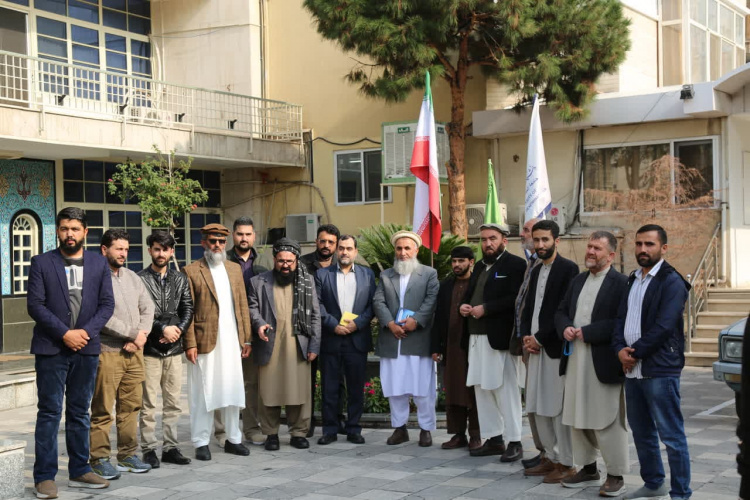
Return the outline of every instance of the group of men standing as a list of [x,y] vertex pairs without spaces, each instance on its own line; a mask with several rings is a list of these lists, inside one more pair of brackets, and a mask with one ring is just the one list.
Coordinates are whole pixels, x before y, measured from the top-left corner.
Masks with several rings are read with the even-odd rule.
[[[417,409],[420,446],[431,446],[436,422],[436,362],[443,363],[449,439],[444,449],[468,448],[472,456],[500,455],[502,463],[523,459],[521,386],[538,455],[523,462],[525,474],[573,488],[597,485],[605,497],[625,493],[623,475],[628,469],[626,407],[645,484],[629,498],[666,498],[665,476],[659,450],[659,437],[666,444],[672,476],[671,498],[689,498],[689,460],[679,405],[679,373],[684,364],[681,317],[688,286],[663,257],[668,245],[665,231],[657,225],[644,226],[636,233],[636,255],[640,268],[627,278],[612,267],[618,240],[608,231],[595,231],[588,240],[584,271],[558,253],[559,230],[555,222],[531,220],[523,228],[524,259],[507,252],[507,228],[489,223],[481,227],[482,258],[477,263],[470,247],[456,247],[450,256],[454,275],[439,283],[436,271],[416,260],[422,238],[411,230],[393,234],[394,266],[382,272],[377,283],[371,268],[357,264],[357,239],[328,224],[319,228],[315,252],[302,256],[299,243],[283,237],[273,245],[273,261],[268,270],[259,263],[252,220],[237,218],[231,231],[218,223],[200,229],[204,256],[179,272],[169,269],[176,241],[166,231],[154,231],[147,240],[152,264],[137,275],[124,267],[130,242],[126,231],[114,229],[104,232],[100,255],[82,249],[87,230],[85,212],[67,207],[56,218],[59,248],[33,258],[28,285],[28,310],[36,323],[32,345],[36,360],[39,399],[34,480],[38,498],[56,498],[57,431],[66,395],[66,433],[71,487],[104,488],[123,472],[143,473],[160,466],[155,433],[157,391],[162,390],[163,463],[188,464],[177,445],[183,351],[186,357],[191,439],[197,460],[210,460],[211,429],[226,453],[249,455],[243,440],[278,451],[281,408],[285,408],[291,447],[309,448],[317,368],[321,372],[322,434],[317,444],[328,445],[344,434],[351,443],[364,444],[360,423],[367,356],[372,347],[371,320],[377,317],[382,390],[389,400],[393,432],[386,443],[393,446],[410,440],[407,425],[412,399]],[[108,437],[116,407],[117,459],[113,466]],[[596,466],[597,450],[601,452],[608,473],[603,483]],[[137,456],[137,426],[140,419],[142,461]],[[230,234],[235,247],[225,250]]]

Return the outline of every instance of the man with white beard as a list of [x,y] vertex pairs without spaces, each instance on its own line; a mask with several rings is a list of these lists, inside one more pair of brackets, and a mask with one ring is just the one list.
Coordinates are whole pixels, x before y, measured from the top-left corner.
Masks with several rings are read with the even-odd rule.
[[245,407],[245,395],[241,359],[249,356],[251,349],[251,329],[246,290],[240,265],[227,261],[225,247],[230,230],[219,223],[203,226],[201,244],[205,251],[203,258],[181,269],[187,275],[194,304],[194,320],[184,334],[184,348],[188,363],[188,399],[190,411],[191,437],[198,460],[211,460],[211,454],[208,446],[213,420],[213,410],[221,409],[227,435],[224,452],[246,457],[250,451],[243,445],[239,417],[240,409]]
[[373,309],[382,328],[378,338],[382,389],[384,396],[389,398],[392,426],[396,429],[386,442],[391,446],[408,441],[409,437],[406,427],[409,415],[409,397],[413,398],[417,408],[419,425],[421,429],[419,445],[424,447],[433,445],[430,431],[436,428],[435,402],[436,396],[435,364],[431,356],[431,326],[439,289],[437,270],[420,264],[416,257],[422,239],[413,231],[399,231],[390,239],[395,251],[394,267],[383,271],[373,299]]

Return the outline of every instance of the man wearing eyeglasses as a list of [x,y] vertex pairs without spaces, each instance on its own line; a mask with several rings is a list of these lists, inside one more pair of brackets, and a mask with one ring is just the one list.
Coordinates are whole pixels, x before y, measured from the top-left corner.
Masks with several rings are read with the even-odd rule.
[[250,451],[243,445],[239,417],[240,409],[245,407],[245,395],[241,359],[250,356],[251,331],[246,290],[241,269],[238,264],[226,260],[226,244],[230,231],[222,225],[214,223],[203,226],[201,244],[205,251],[204,257],[183,268],[183,272],[187,275],[194,304],[194,319],[184,335],[184,348],[188,362],[188,400],[190,411],[191,437],[197,460],[211,460],[211,454],[208,446],[213,420],[213,411],[220,408],[227,435],[224,452],[246,457]]

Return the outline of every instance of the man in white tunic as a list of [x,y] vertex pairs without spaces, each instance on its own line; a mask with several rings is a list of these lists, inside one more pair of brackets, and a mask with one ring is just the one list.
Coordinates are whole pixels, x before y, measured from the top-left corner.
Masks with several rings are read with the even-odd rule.
[[386,442],[391,446],[408,441],[409,437],[406,427],[409,415],[409,398],[413,398],[417,407],[420,432],[419,445],[424,447],[432,445],[431,431],[436,428],[435,402],[436,398],[436,379],[435,364],[431,356],[431,339],[430,332],[439,289],[439,283],[436,270],[418,263],[417,252],[422,240],[416,233],[409,231],[399,231],[390,239],[395,251],[394,267],[383,271],[373,299],[373,309],[381,327],[378,343],[378,352],[380,357],[381,382],[384,395],[389,398],[392,426],[396,429]]
[[[458,311],[466,320],[462,345],[468,352],[468,369],[466,385],[474,388],[481,436],[486,440],[481,447],[470,451],[471,456],[501,455],[501,462],[513,462],[522,458],[523,451],[521,443],[522,423],[521,397],[518,385],[516,361],[517,357],[509,354],[509,346],[514,327],[515,301],[523,280],[526,265],[523,259],[506,251],[508,230],[505,226],[489,223],[479,226],[483,259],[475,265],[465,297]],[[507,449],[504,440],[509,440]]]
[[616,354],[611,346],[612,334],[620,303],[627,289],[627,277],[611,267],[617,247],[617,241],[613,234],[605,231],[597,231],[590,236],[585,257],[586,271],[575,277],[556,314],[555,321],[558,334],[562,334],[567,346],[564,351],[570,354],[560,360],[560,373],[565,376],[565,396],[563,404],[563,424],[571,427],[573,457],[575,463],[584,465],[575,475],[562,481],[563,487],[578,488],[601,485],[596,461],[600,449],[607,471],[607,477],[599,492],[600,496],[616,497],[625,492],[623,475],[629,471],[628,439],[625,418],[624,389],[624,375]]
[[220,224],[210,224],[201,228],[202,238],[201,244],[206,251],[203,258],[183,268],[183,272],[187,275],[194,304],[195,317],[184,336],[185,353],[188,360],[188,401],[190,410],[191,438],[198,460],[211,460],[211,454],[208,446],[213,422],[213,410],[221,409],[227,435],[224,450],[228,453],[244,456],[249,454],[249,450],[243,445],[239,417],[240,409],[245,408],[245,397],[241,359],[250,355],[251,331],[246,290],[240,265],[226,260],[226,243],[230,230]]
[[578,266],[573,262],[560,256],[557,251],[559,240],[559,227],[554,221],[542,220],[533,225],[532,234],[536,253],[542,264],[532,269],[529,281],[528,295],[521,319],[520,330],[524,343],[524,349],[529,352],[528,373],[526,388],[526,408],[528,413],[534,413],[538,435],[545,451],[545,456],[536,467],[525,469],[524,474],[528,476],[544,476],[544,483],[557,483],[575,473],[570,440],[570,427],[562,424],[562,407],[564,388],[564,378],[559,375],[560,360],[563,349],[562,341],[555,328],[554,315],[571,281],[578,273]]

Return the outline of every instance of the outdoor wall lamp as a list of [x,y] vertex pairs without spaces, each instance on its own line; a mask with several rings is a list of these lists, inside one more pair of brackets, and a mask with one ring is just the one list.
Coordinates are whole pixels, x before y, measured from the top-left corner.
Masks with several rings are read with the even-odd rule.
[[183,112],[176,115],[176,121],[178,122],[182,122],[184,117],[185,117],[186,113]]
[[694,87],[692,84],[687,84],[682,86],[682,88],[680,92],[680,99],[682,100],[691,99],[695,96]]
[[56,98],[57,105],[61,106],[64,105],[64,101],[67,96],[67,94],[59,94],[61,95],[57,95]]
[[237,124],[238,119],[236,119],[228,121],[229,129],[233,130],[235,127],[236,122]]

